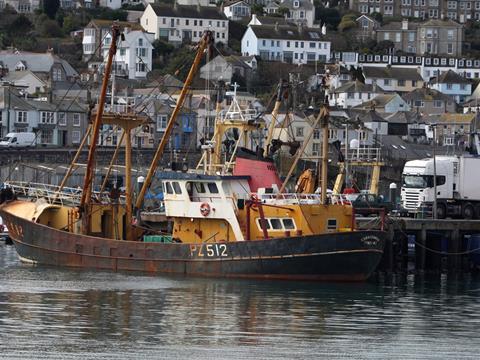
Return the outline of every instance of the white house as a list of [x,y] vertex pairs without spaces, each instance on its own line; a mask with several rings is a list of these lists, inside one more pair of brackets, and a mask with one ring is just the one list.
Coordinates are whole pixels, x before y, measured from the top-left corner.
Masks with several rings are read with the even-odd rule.
[[[124,33],[125,38],[118,46],[115,61],[114,68],[117,75],[128,75],[128,79],[142,79],[146,78],[147,73],[152,70],[152,52],[153,48],[152,43],[154,40],[154,34],[136,30],[137,31],[131,31],[126,27]],[[108,54],[108,46],[111,41],[111,34],[107,34],[104,40],[105,44],[103,58],[107,60]]]
[[229,56],[227,57],[219,55],[200,68],[200,78],[214,81],[222,80],[228,83],[232,81],[232,77],[234,74],[240,76],[245,79],[248,79],[256,69],[257,65],[257,62],[254,56],[247,57],[237,56]]
[[315,18],[315,8],[313,4],[313,0],[284,0],[279,4],[279,8],[287,8],[289,12],[286,12],[285,17],[288,21],[293,22],[297,24],[301,24],[308,27],[313,27],[314,22]]
[[374,109],[382,113],[392,113],[406,111],[410,111],[411,107],[399,94],[395,93],[387,93],[378,95],[371,100],[364,102],[361,104],[356,106],[357,109],[362,109],[367,110]]
[[228,44],[228,33],[229,22],[225,15],[213,7],[190,6],[168,5],[149,4],[140,19],[140,23],[147,31],[155,34],[155,39],[162,39],[174,44],[180,45],[181,43],[193,41],[198,42],[201,38],[205,30],[212,30],[216,42]]
[[16,71],[8,72],[6,76],[2,77],[0,76],[2,81],[4,81],[14,85],[18,87],[23,87],[25,92],[31,95],[37,93],[45,93],[48,87],[48,82],[42,79],[31,71],[29,70],[25,70],[21,71]]
[[331,43],[322,33],[320,29],[280,25],[252,25],[248,27],[242,38],[241,46],[243,56],[259,55],[263,60],[280,61],[289,63],[300,64],[313,63],[317,61],[321,62],[325,62],[330,59],[330,53]]
[[111,9],[119,9],[122,7],[122,3],[125,1],[119,0],[100,0],[99,2],[99,6],[103,7],[107,7]]
[[437,90],[446,95],[453,97],[457,103],[462,103],[471,95],[472,91],[472,85],[470,81],[451,70],[446,71],[448,72],[443,73],[437,78],[433,78],[431,81],[431,88]]
[[[175,0],[178,5],[193,6],[194,6],[198,5],[204,7],[209,6],[216,7],[217,5],[217,1],[215,0]],[[148,0],[149,3],[154,3],[157,1],[153,0]]]
[[250,17],[251,11],[251,7],[247,3],[242,0],[232,0],[226,1],[223,5],[223,11],[225,15],[228,19],[235,20],[239,20],[243,18]]
[[370,84],[363,84],[357,80],[345,84],[332,91],[330,94],[329,102],[330,106],[336,106],[342,108],[348,108],[356,106],[361,104],[372,99],[378,95],[384,92],[382,88],[378,86],[374,86]]

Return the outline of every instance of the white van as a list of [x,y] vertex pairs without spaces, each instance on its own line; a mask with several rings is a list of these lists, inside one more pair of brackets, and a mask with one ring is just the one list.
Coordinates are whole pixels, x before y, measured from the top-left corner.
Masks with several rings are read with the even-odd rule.
[[0,147],[6,148],[35,147],[36,145],[36,137],[35,133],[29,132],[22,132],[20,133],[8,133],[5,137],[0,140]]

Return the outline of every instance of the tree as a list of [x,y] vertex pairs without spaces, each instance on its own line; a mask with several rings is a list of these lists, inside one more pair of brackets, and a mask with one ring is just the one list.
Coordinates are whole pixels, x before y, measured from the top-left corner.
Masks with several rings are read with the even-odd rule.
[[41,29],[41,34],[46,37],[62,37],[63,33],[61,28],[55,20],[54,20],[49,19],[44,22],[43,23],[40,29]]
[[277,11],[277,13],[283,17],[284,15],[289,13],[289,9],[286,7],[280,6]]
[[253,4],[251,8],[251,13],[254,14],[261,16],[265,15],[264,14],[264,6],[260,4]]
[[167,55],[173,52],[174,48],[174,46],[169,43],[164,41],[165,40],[158,39],[153,42],[154,52],[155,56],[162,56]]
[[337,29],[338,26],[341,20],[341,16],[338,10],[334,8],[325,8],[323,6],[316,8],[315,16],[317,21],[318,19],[322,24],[326,24],[326,26],[332,29]]
[[57,12],[60,6],[60,1],[58,0],[43,0],[43,9],[42,9],[45,14],[47,14],[50,19],[54,19]]
[[25,35],[32,30],[33,30],[33,25],[31,22],[25,15],[21,14],[20,16],[16,17],[16,19],[9,25],[8,30],[7,29],[9,35],[13,37],[19,36],[23,36]]
[[357,24],[355,21],[349,20],[345,20],[347,21],[342,20],[340,24],[338,26],[338,30],[341,31],[346,31],[350,29],[354,28],[358,25]]
[[388,40],[384,40],[379,42],[375,48],[375,51],[378,52],[383,52],[386,50],[387,50],[391,49],[395,47],[395,45],[392,41]]
[[370,15],[373,19],[377,21],[381,24],[383,23],[383,15],[381,13],[377,12],[374,12],[371,14]]

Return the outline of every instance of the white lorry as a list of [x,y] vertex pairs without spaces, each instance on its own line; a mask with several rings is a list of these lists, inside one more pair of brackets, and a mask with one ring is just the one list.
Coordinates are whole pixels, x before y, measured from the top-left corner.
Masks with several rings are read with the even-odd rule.
[[[480,218],[480,157],[458,156],[436,156],[436,163],[437,217],[441,219],[449,216],[467,219]],[[402,207],[410,213],[416,213],[434,205],[434,161],[432,157],[427,159],[409,161],[405,164],[402,175],[402,182],[401,195]]]
[[13,148],[32,147],[36,147],[36,137],[35,133],[31,132],[21,132],[17,133],[8,133],[5,137],[0,140],[0,148]]

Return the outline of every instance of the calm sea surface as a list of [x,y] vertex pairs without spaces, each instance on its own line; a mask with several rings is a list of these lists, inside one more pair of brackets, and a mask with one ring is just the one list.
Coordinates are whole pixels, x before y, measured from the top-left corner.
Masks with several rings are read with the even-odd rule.
[[328,284],[210,279],[136,275],[124,273],[66,270],[23,265],[18,261],[14,248],[0,243],[0,358],[48,359],[128,359],[132,358],[151,359],[295,359],[310,358],[443,359],[480,359],[480,280],[471,278],[455,281],[445,277],[428,280],[408,277],[392,286],[380,280],[362,284]]

